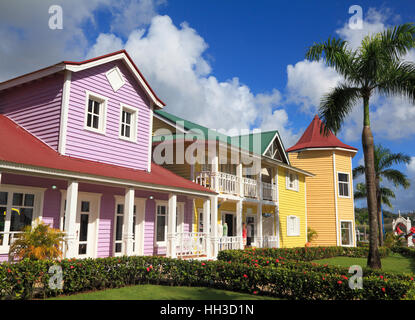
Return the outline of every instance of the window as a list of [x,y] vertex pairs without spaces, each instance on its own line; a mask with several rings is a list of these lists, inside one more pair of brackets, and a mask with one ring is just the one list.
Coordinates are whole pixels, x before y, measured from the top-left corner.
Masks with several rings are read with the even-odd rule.
[[351,246],[353,245],[352,226],[352,222],[350,221],[341,221],[341,242],[342,246]]
[[293,173],[289,171],[287,171],[286,182],[286,189],[297,191],[299,190],[298,177],[298,175]]
[[165,205],[157,205],[156,210],[156,241],[159,242],[164,242],[166,241],[167,227],[167,206]]
[[106,73],[107,80],[108,80],[111,86],[114,91],[115,92],[122,87],[125,83],[125,81],[118,67],[114,67],[116,68],[113,68]]
[[2,189],[0,192],[0,253],[8,253],[8,247],[15,238],[18,233],[22,231],[24,227],[31,225],[34,220],[38,216],[37,212],[41,199],[42,193],[36,190],[25,190],[25,188],[16,187],[11,190]]
[[300,221],[299,217],[291,215],[287,217],[287,236],[299,236],[300,234]]
[[105,133],[105,128],[106,108],[107,100],[106,98],[93,93],[87,92],[86,95],[87,99],[86,106],[85,129],[100,133]]
[[118,204],[116,205],[115,226],[115,254],[119,254],[122,253],[122,236],[123,230],[124,210],[124,205],[122,204]]
[[347,173],[338,173],[338,182],[339,196],[342,197],[349,197],[349,174]]
[[137,110],[131,107],[128,107],[124,105],[121,106],[120,123],[120,133],[119,137],[122,139],[135,142],[137,138]]

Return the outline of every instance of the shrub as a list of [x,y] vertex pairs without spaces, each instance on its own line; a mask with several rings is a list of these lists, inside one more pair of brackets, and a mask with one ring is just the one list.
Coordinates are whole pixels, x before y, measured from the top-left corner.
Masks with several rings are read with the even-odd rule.
[[58,229],[54,229],[39,220],[37,220],[34,227],[30,226],[26,226],[23,230],[23,232],[11,245],[9,251],[9,260],[13,261],[16,257],[19,260],[27,258],[33,260],[40,260],[60,258],[62,256],[61,245],[64,240],[64,234]]
[[[37,296],[45,297],[60,294],[70,294],[85,291],[148,283],[153,284],[200,286],[250,293],[255,293],[290,299],[403,299],[413,287],[412,281],[397,279],[382,279],[376,276],[364,276],[362,290],[353,290],[349,288],[346,274],[329,273],[317,269],[305,272],[297,269],[282,267],[263,267],[240,262],[218,261],[191,261],[172,259],[160,257],[132,257],[119,257],[77,260],[76,259],[57,261],[31,261],[27,259],[15,264],[4,263],[0,265],[0,297],[4,299],[28,299]],[[47,285],[52,275],[47,272],[54,263],[62,267],[63,277],[63,289],[52,289]],[[35,286],[39,280],[42,286]]]

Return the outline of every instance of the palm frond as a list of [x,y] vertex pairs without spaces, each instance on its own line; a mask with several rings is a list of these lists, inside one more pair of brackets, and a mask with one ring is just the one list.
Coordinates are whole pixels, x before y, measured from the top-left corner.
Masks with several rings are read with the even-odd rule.
[[407,176],[398,170],[394,169],[387,169],[382,171],[381,175],[389,181],[391,182],[397,187],[401,186],[406,189],[409,188],[410,184],[409,180],[408,180]]
[[353,107],[357,102],[361,98],[360,89],[355,87],[350,87],[345,84],[340,84],[329,93],[322,98],[319,111],[321,120],[324,124],[321,129],[325,135],[329,134],[330,130],[336,133],[340,128],[343,122],[346,117],[351,111]]
[[365,174],[365,167],[362,165],[359,166],[353,169],[353,177],[354,179],[364,174]]

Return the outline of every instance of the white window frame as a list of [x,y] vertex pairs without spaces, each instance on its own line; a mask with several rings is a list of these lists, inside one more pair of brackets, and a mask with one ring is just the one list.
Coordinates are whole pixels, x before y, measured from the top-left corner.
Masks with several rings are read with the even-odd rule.
[[[299,178],[298,174],[291,172],[293,171],[287,170],[286,175],[286,189],[299,192]],[[292,188],[290,185],[290,175],[292,175],[295,177]]]
[[[289,215],[286,219],[287,231],[287,236],[300,236],[300,218],[297,216],[293,215]],[[294,224],[293,228],[291,228],[291,224],[293,220],[295,224]],[[292,219],[293,217],[294,219]],[[291,230],[292,229],[294,230]]]
[[10,231],[11,217],[11,208],[13,207],[12,200],[12,196],[10,197],[13,193],[34,194],[35,198],[34,200],[32,220],[32,226],[34,226],[35,220],[39,218],[41,220],[43,216],[44,193],[47,189],[46,188],[32,187],[14,185],[0,184],[0,192],[8,192],[8,202],[6,205],[7,210],[5,220],[4,232],[3,245],[0,246],[0,254],[6,254],[9,252],[8,237]]
[[[126,82],[121,72],[118,67],[115,67],[106,72],[106,77],[114,92],[118,91]],[[120,78],[121,80],[121,82],[119,86],[114,86],[114,83],[111,82],[109,76],[110,72],[111,74],[112,72],[116,72]]]
[[[131,142],[137,142],[138,120],[138,109],[128,105],[121,103],[120,106],[120,111],[119,132],[119,139]],[[123,121],[122,117],[123,111],[126,111],[132,114],[131,116],[130,133],[130,137],[128,137],[122,136],[122,129]]]
[[[97,94],[88,90],[85,90],[86,95],[85,102],[85,110],[84,129],[95,133],[104,134],[105,136],[106,130],[106,120],[107,112],[108,98],[99,94]],[[88,117],[88,107],[90,98],[92,100],[98,101],[100,104],[100,109],[99,120],[98,129],[96,129],[87,125]]]
[[[351,198],[351,194],[350,181],[351,183],[350,177],[350,173],[346,172],[337,171],[337,181],[338,197],[341,198],[347,198],[347,199]],[[348,188],[348,196],[340,195],[340,183],[345,184],[346,184],[345,182],[341,182],[339,179],[339,174],[344,174],[348,176],[348,180],[347,184]]]
[[[341,246],[348,247],[352,247],[354,243],[353,230],[353,221],[351,220],[340,220],[340,236]],[[350,223],[349,233],[349,237],[351,242],[350,244],[343,244],[342,241],[342,226],[341,228],[342,222],[345,222]]]
[[[155,202],[155,215],[154,234],[154,243],[159,247],[163,247],[167,246],[167,242],[168,222],[168,201],[159,201],[159,200]],[[158,218],[157,209],[158,206],[164,206],[166,207],[166,211],[165,218],[166,216],[165,223],[165,227],[164,225],[165,233],[164,231],[165,239],[162,241],[157,241],[157,222]]]

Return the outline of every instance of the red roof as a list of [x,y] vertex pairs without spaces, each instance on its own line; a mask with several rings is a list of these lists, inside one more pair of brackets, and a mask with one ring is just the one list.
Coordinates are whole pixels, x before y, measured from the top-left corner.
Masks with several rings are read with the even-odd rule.
[[353,151],[357,151],[358,149],[345,144],[342,142],[330,131],[326,137],[320,130],[321,126],[324,126],[322,122],[317,115],[316,115],[297,143],[285,151],[289,152],[296,151],[303,149],[312,148],[339,148],[348,149]]
[[153,163],[151,172],[139,170],[108,164],[61,155],[8,118],[4,115],[0,115],[0,162],[4,161],[14,163],[38,167],[54,169],[103,177],[119,179],[148,184],[192,190],[200,192],[216,193],[210,190],[177,175],[166,169]]

